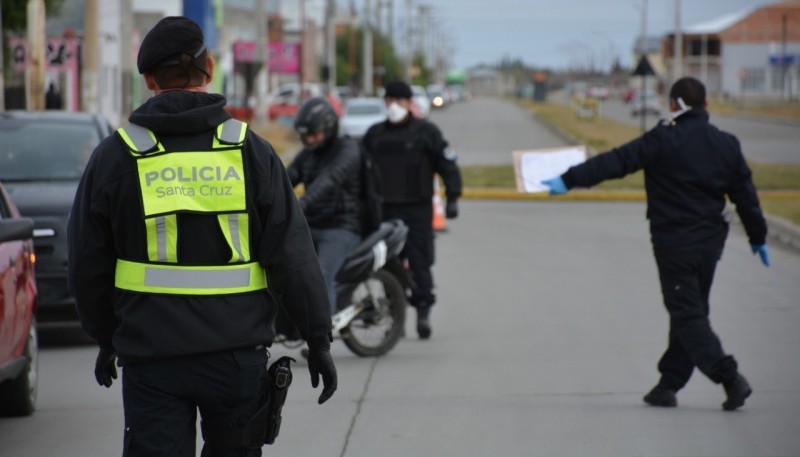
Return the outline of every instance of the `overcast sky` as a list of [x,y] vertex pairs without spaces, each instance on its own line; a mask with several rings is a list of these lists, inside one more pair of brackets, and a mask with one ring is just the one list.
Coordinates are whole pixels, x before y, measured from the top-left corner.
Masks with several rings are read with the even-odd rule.
[[[647,2],[647,35],[662,35],[676,29],[676,3],[681,5],[681,26],[686,27],[718,18],[722,16],[778,2],[782,0],[410,0],[415,9],[420,5],[430,6],[436,27],[446,39],[453,66],[468,67],[482,63],[497,64],[504,56],[521,59],[530,65],[559,69],[580,66],[587,67],[593,60],[596,67],[609,68],[614,56],[618,57],[623,65],[631,66],[633,45],[642,28],[642,3]],[[395,14],[394,38],[399,51],[404,52],[406,44],[404,38],[408,0],[394,0]],[[306,0],[306,14],[321,19],[325,0]],[[181,3],[176,0],[134,0],[137,5],[173,5],[177,12]],[[301,0],[267,0],[269,5],[281,4],[288,15]],[[362,18],[365,0],[354,0],[353,3]],[[349,8],[351,0],[337,0],[338,9]],[[256,4],[254,0],[239,0],[241,4]],[[370,0],[374,13],[378,0]]]
[[[577,65],[586,65],[593,58],[596,65],[609,67],[611,55],[619,56],[624,65],[631,65],[633,44],[642,31],[642,0],[413,0],[414,4],[428,4],[452,47],[454,66],[465,67],[481,63],[495,64],[504,56],[521,59],[531,65],[562,69]],[[660,35],[675,29],[677,3],[681,3],[681,25],[685,27],[717,18],[724,15],[773,3],[777,1],[760,0],[648,0],[647,5],[647,23],[648,35]],[[407,0],[395,0],[395,5],[405,6]]]

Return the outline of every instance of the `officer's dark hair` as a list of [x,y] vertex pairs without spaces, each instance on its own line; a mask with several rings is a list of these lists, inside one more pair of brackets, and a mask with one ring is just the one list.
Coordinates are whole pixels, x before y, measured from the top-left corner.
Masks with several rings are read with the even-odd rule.
[[676,81],[671,87],[669,97],[674,100],[681,98],[685,104],[691,107],[704,107],[706,102],[706,91],[704,85],[697,79],[690,77],[683,77]]
[[205,84],[205,79],[209,76],[208,71],[207,59],[208,53],[204,47],[201,53],[195,55],[181,54],[174,59],[147,72],[151,75],[160,89],[185,88],[195,86],[201,86]]

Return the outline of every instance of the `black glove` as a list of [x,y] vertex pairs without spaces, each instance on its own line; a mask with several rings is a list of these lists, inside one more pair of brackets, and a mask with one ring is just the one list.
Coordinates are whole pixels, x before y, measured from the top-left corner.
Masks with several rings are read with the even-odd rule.
[[448,198],[447,200],[445,213],[447,219],[453,219],[457,218],[458,214],[458,208],[457,199],[453,198]]
[[322,404],[326,401],[333,395],[337,388],[337,372],[331,355],[329,350],[315,350],[313,349],[309,351],[308,362],[308,367],[311,377],[311,383],[313,388],[317,388],[319,384],[319,376],[322,375],[323,386],[323,390],[318,400],[318,404]]
[[116,358],[116,353],[113,347],[107,346],[101,347],[97,356],[94,373],[95,373],[95,377],[99,385],[109,388],[112,384],[112,379],[117,379],[117,372],[115,364]]

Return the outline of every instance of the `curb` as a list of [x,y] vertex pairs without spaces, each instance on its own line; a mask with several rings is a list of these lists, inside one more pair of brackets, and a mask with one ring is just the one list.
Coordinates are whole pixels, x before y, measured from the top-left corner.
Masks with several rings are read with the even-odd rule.
[[[646,200],[645,191],[614,191],[574,190],[565,195],[557,196],[549,196],[546,192],[536,193],[526,193],[508,189],[468,188],[463,191],[462,198],[478,200],[515,200],[548,201],[556,202],[561,201],[599,201],[622,202],[640,202]],[[767,221],[768,229],[768,239],[773,242],[796,252],[800,253],[800,227],[783,218],[765,213],[764,216]],[[800,191],[760,191],[759,195],[774,199],[800,199]],[[733,217],[734,225],[743,230],[739,217]]]

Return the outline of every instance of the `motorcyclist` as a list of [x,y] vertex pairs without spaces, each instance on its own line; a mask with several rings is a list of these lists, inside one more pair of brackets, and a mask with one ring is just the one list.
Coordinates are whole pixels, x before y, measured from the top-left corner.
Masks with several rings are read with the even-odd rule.
[[334,109],[324,97],[314,97],[302,104],[296,116],[294,126],[304,146],[287,170],[292,186],[305,185],[304,194],[299,200],[309,226],[312,238],[327,285],[332,314],[336,313],[335,278],[350,252],[357,246],[361,239],[361,181],[360,154],[358,144],[352,139],[338,137],[338,118]]

